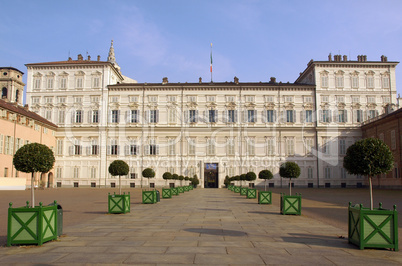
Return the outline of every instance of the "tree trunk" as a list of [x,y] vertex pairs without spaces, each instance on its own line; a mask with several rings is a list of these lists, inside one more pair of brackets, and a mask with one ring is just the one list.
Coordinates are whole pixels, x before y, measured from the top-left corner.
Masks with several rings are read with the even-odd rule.
[[122,194],[121,191],[121,177],[119,174],[119,194],[121,195]]
[[266,183],[267,179],[265,179],[264,186],[264,191],[266,191]]
[[291,197],[291,190],[292,186],[291,179],[290,177],[289,186],[290,190],[290,194],[289,194]]
[[373,200],[372,185],[372,180],[371,176],[367,177],[369,178],[370,194],[370,210],[373,210]]
[[35,207],[34,196],[34,172],[32,172],[31,179],[31,207],[33,208]]

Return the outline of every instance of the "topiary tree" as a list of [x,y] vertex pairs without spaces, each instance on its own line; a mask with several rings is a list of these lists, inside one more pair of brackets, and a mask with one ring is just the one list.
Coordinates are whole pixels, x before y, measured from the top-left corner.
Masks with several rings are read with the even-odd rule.
[[372,178],[373,176],[383,174],[388,172],[393,169],[394,161],[393,154],[389,148],[384,142],[379,139],[367,138],[356,142],[347,149],[346,155],[343,161],[343,167],[347,170],[349,174],[367,176],[369,180],[370,194],[370,209],[373,210]]
[[127,163],[121,160],[115,160],[110,164],[108,169],[109,173],[113,176],[119,176],[119,193],[121,196],[121,176],[123,175],[127,175],[129,172],[129,167]]
[[13,158],[13,164],[18,172],[19,171],[27,173],[31,173],[31,207],[35,207],[34,196],[34,176],[35,172],[46,173],[53,168],[55,162],[55,158],[53,152],[50,148],[45,145],[37,143],[32,143],[25,145],[16,151]]
[[[179,180],[179,175],[177,174],[172,174],[172,179],[175,180]],[[175,183],[176,183],[176,182],[175,181]]]
[[259,172],[258,178],[260,179],[264,179],[264,191],[266,191],[266,181],[269,180],[273,178],[273,175],[271,171],[269,170],[263,170]]
[[163,177],[163,178],[166,182],[166,186],[168,181],[166,180],[172,179],[172,174],[169,172],[165,172],[162,177]]
[[289,184],[290,191],[289,195],[291,195],[291,179],[294,178],[298,178],[300,174],[300,168],[297,163],[293,162],[284,162],[280,167],[279,173],[281,177],[288,178],[290,179]]
[[195,187],[199,184],[199,180],[197,176],[198,175],[194,175],[191,181],[191,184]]
[[226,188],[227,187],[230,185],[230,179],[228,175],[227,174],[224,180],[224,184]]
[[256,174],[253,172],[248,172],[246,175],[246,180],[251,182],[252,181],[256,180]]
[[190,181],[190,178],[187,176],[185,176],[184,179],[186,181]]
[[184,180],[184,176],[183,175],[179,175],[178,178],[179,181],[180,179],[180,186],[182,186],[182,181]]
[[155,172],[154,170],[150,168],[147,168],[142,171],[142,175],[143,177],[148,178],[148,182],[149,184],[149,179],[155,177]]
[[240,180],[240,184],[242,187],[243,181],[246,181],[247,179],[247,178],[246,174],[241,174],[240,176],[239,174],[239,179],[237,180]]

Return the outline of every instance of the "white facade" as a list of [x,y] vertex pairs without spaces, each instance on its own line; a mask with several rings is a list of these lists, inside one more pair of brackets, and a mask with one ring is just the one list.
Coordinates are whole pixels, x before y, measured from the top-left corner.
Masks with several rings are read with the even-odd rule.
[[[385,112],[386,104],[396,104],[395,69],[397,62],[388,62],[384,56],[381,62],[368,62],[359,57],[359,61],[340,61],[337,55],[335,61],[311,61],[295,83],[277,83],[274,78],[264,83],[240,83],[236,76],[233,82],[215,83],[169,83],[166,77],[161,84],[126,83],[110,52],[108,62],[82,60],[33,64],[28,64],[28,76],[27,95],[31,108],[58,125],[56,156],[56,181],[59,186],[117,186],[117,179],[109,175],[107,169],[112,161],[118,159],[126,161],[130,167],[130,173],[123,181],[123,186],[148,186],[148,181],[140,178],[143,169],[149,167],[156,171],[156,179],[149,181],[158,186],[167,185],[161,176],[165,171],[191,177],[197,174],[203,187],[210,173],[207,168],[217,166],[218,186],[222,186],[225,177],[269,169],[274,173],[274,179],[269,181],[272,187],[286,186],[289,180],[282,180],[278,173],[279,165],[286,160],[296,161],[301,168],[301,175],[295,182],[295,186],[355,186],[363,183],[363,179],[348,175],[341,165],[347,148],[361,137],[360,124],[372,116]],[[47,81],[51,76],[55,80],[52,88],[46,87]],[[262,185],[262,181],[257,179],[254,183]]]

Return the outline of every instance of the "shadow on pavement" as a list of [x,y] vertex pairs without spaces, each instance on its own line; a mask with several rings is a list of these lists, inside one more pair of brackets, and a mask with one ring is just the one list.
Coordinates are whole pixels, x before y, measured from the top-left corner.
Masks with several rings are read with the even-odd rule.
[[242,231],[232,230],[217,229],[199,228],[188,228],[183,230],[186,231],[196,233],[212,235],[219,236],[236,236],[240,237],[245,236],[248,234]]

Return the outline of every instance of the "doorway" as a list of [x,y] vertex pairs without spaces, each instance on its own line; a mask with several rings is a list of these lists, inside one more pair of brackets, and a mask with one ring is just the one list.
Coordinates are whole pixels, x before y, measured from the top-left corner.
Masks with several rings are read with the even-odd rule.
[[205,163],[204,170],[204,188],[218,188],[219,184],[219,177],[218,179],[219,168],[217,163]]

